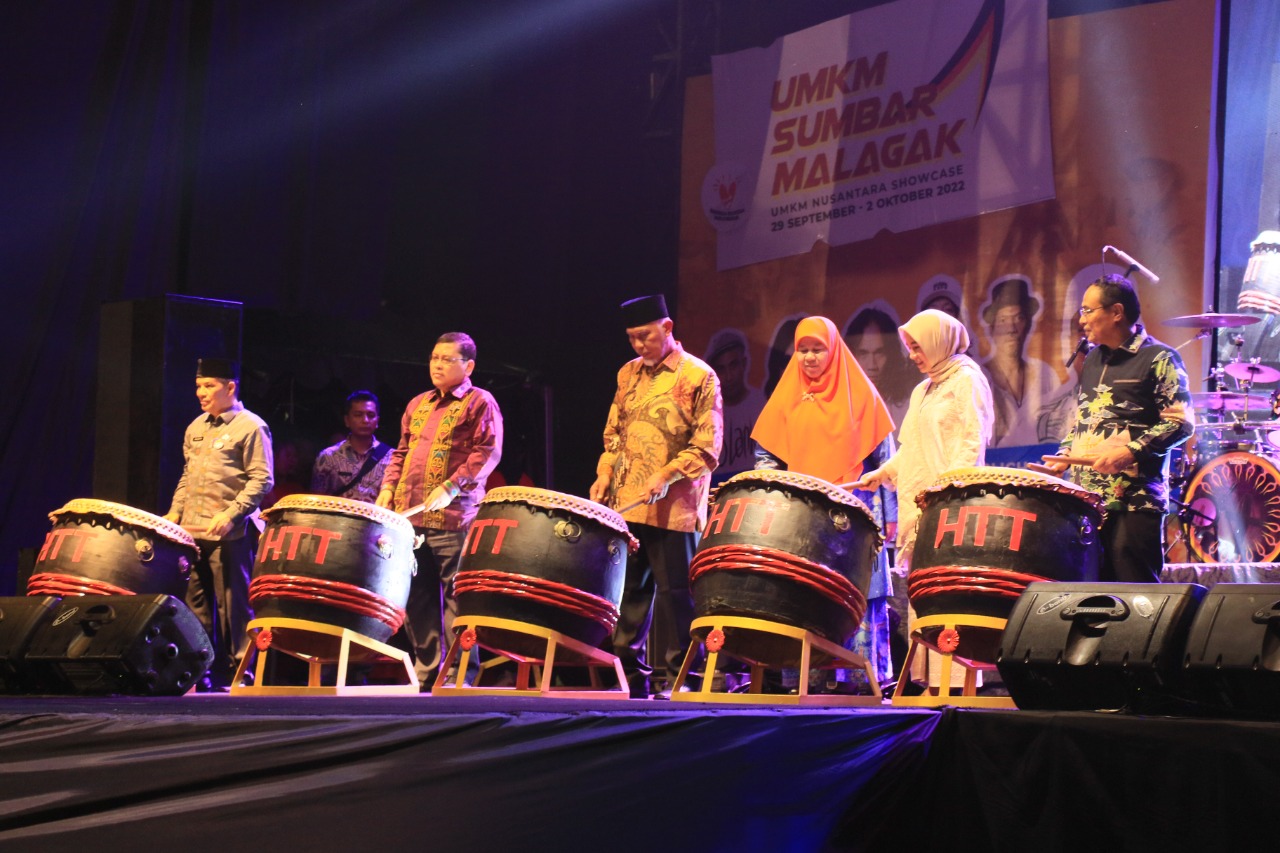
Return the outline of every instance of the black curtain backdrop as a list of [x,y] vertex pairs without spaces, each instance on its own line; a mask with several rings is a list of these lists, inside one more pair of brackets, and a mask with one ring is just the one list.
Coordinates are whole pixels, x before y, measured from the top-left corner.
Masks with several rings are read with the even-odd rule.
[[[18,2],[0,7],[0,101],[7,127],[0,171],[5,318],[3,383],[10,411],[0,427],[0,579],[11,574],[20,547],[38,545],[50,526],[45,514],[73,497],[90,497],[99,309],[103,303],[178,293],[245,303],[246,404],[267,417],[279,438],[298,426],[281,420],[279,350],[287,346],[293,368],[342,354],[396,367],[398,384],[384,413],[382,437],[394,439],[399,404],[428,383],[425,361],[436,335],[454,329],[468,330],[479,343],[479,373],[496,381],[495,393],[551,391],[559,466],[554,488],[583,495],[591,477],[615,370],[630,354],[616,317],[618,302],[639,292],[674,288],[674,223],[652,214],[676,197],[677,177],[658,183],[644,136],[647,75],[656,37],[653,1],[551,3],[535,15],[527,3],[436,4],[410,0],[283,2]],[[365,375],[327,377],[319,431],[338,430],[338,398]]]

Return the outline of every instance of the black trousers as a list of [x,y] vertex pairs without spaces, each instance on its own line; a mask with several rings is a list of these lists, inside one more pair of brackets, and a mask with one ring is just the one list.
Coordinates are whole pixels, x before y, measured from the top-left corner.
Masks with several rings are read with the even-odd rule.
[[[442,662],[453,639],[453,622],[457,615],[457,604],[453,592],[453,580],[460,566],[466,530],[451,531],[415,527],[415,532],[424,536],[423,543],[415,552],[417,570],[411,582],[406,611],[406,620],[401,633],[394,640],[413,654],[415,671],[421,686],[428,689],[435,680]],[[474,654],[471,659],[472,675],[479,667]]]
[[634,690],[638,682],[652,673],[653,668],[646,658],[645,646],[657,615],[653,646],[671,676],[678,673],[690,642],[690,626],[693,616],[693,603],[689,587],[689,569],[700,536],[696,533],[673,531],[642,524],[629,523],[628,528],[640,543],[638,550],[630,556],[627,563],[618,624],[613,636],[613,653],[618,656]]
[[247,624],[254,617],[247,598],[254,557],[254,542],[249,534],[235,539],[197,540],[199,558],[190,573],[186,602],[208,633],[215,655],[208,677],[213,687],[230,687],[237,666],[248,646]]
[[1103,552],[1100,580],[1133,583],[1159,582],[1164,563],[1163,550],[1164,516],[1158,512],[1138,511],[1116,511],[1109,514],[1102,526],[1100,536]]

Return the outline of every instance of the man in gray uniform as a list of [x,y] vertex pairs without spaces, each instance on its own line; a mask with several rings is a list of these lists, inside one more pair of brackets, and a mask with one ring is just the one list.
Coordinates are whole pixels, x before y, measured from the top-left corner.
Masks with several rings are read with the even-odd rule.
[[196,540],[200,554],[190,576],[187,601],[209,635],[215,655],[208,677],[209,688],[219,690],[228,688],[247,645],[247,624],[253,616],[247,596],[253,560],[253,537],[247,536],[249,525],[258,522],[258,507],[273,484],[272,438],[267,424],[238,401],[239,379],[238,365],[228,359],[199,359],[196,378],[196,395],[203,413],[186,428],[183,441],[184,469],[166,518],[183,526]]

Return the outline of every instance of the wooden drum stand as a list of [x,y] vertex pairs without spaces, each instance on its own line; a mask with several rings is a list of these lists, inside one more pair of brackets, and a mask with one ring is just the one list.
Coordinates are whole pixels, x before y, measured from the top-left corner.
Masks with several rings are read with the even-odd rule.
[[[978,696],[976,690],[977,672],[996,670],[995,664],[966,659],[953,654],[957,646],[960,626],[1004,630],[1007,619],[965,614],[943,614],[915,619],[910,628],[911,643],[891,701],[894,706],[909,707],[938,707],[947,705],[961,707],[1017,708],[1012,699],[1006,696]],[[925,649],[935,651],[942,657],[937,695],[906,696],[903,691],[910,678],[911,664],[917,654],[925,653]],[[952,663],[962,667],[965,672],[964,684],[960,695],[951,694]],[[922,628],[939,627],[943,629],[935,643],[923,639]]]
[[[238,666],[231,690],[231,695],[288,696],[383,696],[418,695],[419,686],[408,654],[346,628],[307,620],[277,617],[250,620],[248,627],[252,642]],[[305,662],[308,667],[307,685],[269,684],[268,658],[274,652]],[[369,667],[369,674],[389,683],[351,685],[347,683],[351,664]],[[327,664],[336,667],[333,683],[324,684],[324,668]],[[253,684],[243,685],[244,676],[252,663],[254,670]]]
[[[512,696],[517,695],[573,699],[630,699],[630,692],[621,661],[614,655],[553,630],[518,620],[480,615],[459,615],[454,621],[455,638],[431,690],[432,695]],[[481,643],[476,628],[486,628],[545,640],[545,650],[539,657],[516,653]],[[556,665],[588,668],[590,686],[576,687],[552,686]],[[514,686],[487,686],[483,684],[487,670],[511,661],[518,665]],[[459,676],[465,677],[470,658],[478,645],[499,656],[482,662],[474,684],[468,685]],[[612,671],[616,677],[615,687],[603,685],[599,672],[603,669]],[[531,674],[537,683],[531,683]]]
[[[750,704],[837,706],[881,706],[884,701],[872,668],[865,658],[802,628],[755,618],[732,616],[710,616],[693,619],[690,629],[709,628],[705,642],[707,661],[700,688],[696,690],[682,691],[698,650],[695,645],[690,647],[672,690],[672,701]],[[755,632],[790,638],[800,643],[799,669],[801,674],[797,694],[763,694],[763,676],[769,665],[733,651],[733,637],[736,632]],[[826,660],[821,669],[856,669],[865,671],[872,694],[867,696],[836,694],[809,695],[808,676],[815,648]],[[713,692],[714,677],[722,655],[749,664],[751,668],[751,687],[748,693]]]

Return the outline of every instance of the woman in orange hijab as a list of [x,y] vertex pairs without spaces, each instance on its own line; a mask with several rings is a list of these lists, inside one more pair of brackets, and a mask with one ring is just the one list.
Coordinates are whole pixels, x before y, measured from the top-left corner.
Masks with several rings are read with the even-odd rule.
[[[752,436],[758,444],[756,468],[781,468],[813,476],[840,486],[857,480],[868,462],[874,467],[893,453],[892,431],[895,427],[886,405],[842,339],[835,324],[826,317],[816,316],[802,319],[796,327],[793,356],[757,420]],[[888,601],[890,585],[887,555],[882,550],[867,590],[868,610],[849,647],[872,663],[878,682],[885,683],[894,676],[889,651]],[[860,670],[835,672],[838,691],[857,689]],[[879,523],[884,524],[884,507],[871,493],[857,494],[871,508]],[[798,673],[783,672],[786,678]]]
[[[795,332],[795,348],[791,360],[757,420],[751,436],[768,456],[783,463],[788,470],[811,475],[838,485],[851,482],[860,476],[866,459],[895,428],[884,402],[841,337],[835,324],[826,317],[814,316],[800,320]],[[756,467],[779,467],[767,462]]]

